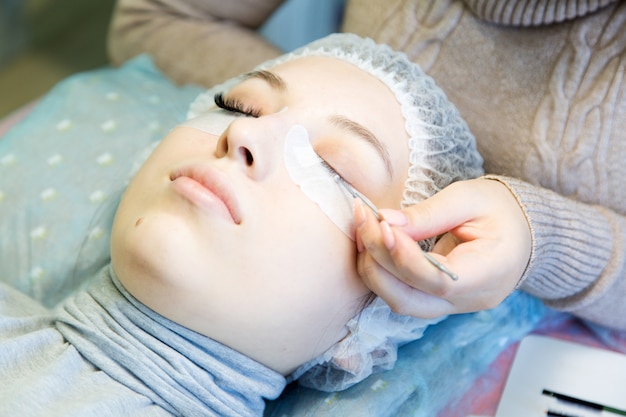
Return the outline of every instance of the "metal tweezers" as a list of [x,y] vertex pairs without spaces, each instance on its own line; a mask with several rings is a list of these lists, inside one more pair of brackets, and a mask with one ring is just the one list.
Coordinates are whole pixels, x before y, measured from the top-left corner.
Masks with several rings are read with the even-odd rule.
[[[383,220],[382,216],[379,213],[377,208],[368,198],[353,187],[344,180],[339,175],[335,175],[335,181],[340,185],[354,198],[358,198],[372,211],[375,216],[379,221]],[[458,279],[458,275],[454,273],[447,268],[437,260],[430,255],[429,253],[422,251],[425,258],[436,268],[445,274],[449,276],[452,280],[457,281]]]

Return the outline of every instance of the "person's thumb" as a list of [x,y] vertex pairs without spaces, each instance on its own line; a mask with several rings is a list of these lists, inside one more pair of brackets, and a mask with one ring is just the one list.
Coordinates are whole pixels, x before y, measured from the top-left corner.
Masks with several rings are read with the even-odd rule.
[[469,220],[473,214],[471,209],[463,204],[465,191],[463,187],[457,187],[453,184],[431,197],[412,206],[404,208],[403,210],[381,209],[380,214],[389,224],[401,229],[415,240],[421,240],[437,236],[448,232]]

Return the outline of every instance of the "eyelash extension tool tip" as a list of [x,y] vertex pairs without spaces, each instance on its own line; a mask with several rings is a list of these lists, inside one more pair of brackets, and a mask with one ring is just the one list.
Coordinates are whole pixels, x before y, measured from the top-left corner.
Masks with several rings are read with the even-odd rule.
[[335,182],[337,183],[354,198],[360,199],[373,213],[377,219],[381,222],[382,218],[378,212],[378,210],[374,204],[366,197],[358,191],[353,187],[348,184],[340,175],[336,174],[335,173],[334,178]]
[[[347,183],[337,174],[334,175],[334,180],[350,194],[353,198],[357,198],[363,202],[373,213],[377,219],[377,220],[381,221],[382,219],[375,205],[366,197]],[[422,251],[422,253],[427,260],[436,268],[442,272],[447,275],[454,281],[458,281],[458,275],[454,273],[447,268],[437,260],[433,257],[429,253]]]

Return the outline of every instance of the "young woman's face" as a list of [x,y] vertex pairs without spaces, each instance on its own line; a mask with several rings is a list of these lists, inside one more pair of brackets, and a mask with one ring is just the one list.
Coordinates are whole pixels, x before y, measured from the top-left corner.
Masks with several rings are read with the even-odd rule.
[[[161,142],[128,187],[115,218],[112,239],[112,261],[115,272],[125,287],[140,301],[167,318],[225,344],[284,374],[317,356],[345,335],[344,324],[355,315],[368,291],[357,276],[354,244],[291,179],[284,165],[285,135],[294,124],[305,126],[314,150],[377,206],[398,208],[408,169],[408,138],[397,100],[384,84],[356,67],[332,58],[305,57],[269,69],[276,79],[267,79],[266,74],[251,76],[223,95],[227,102],[255,115],[237,118],[220,137],[189,127],[177,127]],[[378,147],[370,142],[375,137]]]

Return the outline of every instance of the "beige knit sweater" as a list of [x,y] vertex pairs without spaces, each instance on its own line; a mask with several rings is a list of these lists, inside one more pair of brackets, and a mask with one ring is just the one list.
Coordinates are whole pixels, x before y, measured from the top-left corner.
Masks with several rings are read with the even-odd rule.
[[[626,1],[599,0],[349,0],[342,30],[373,38],[405,52],[431,74],[458,107],[477,138],[487,172],[496,175],[510,187],[527,213],[533,232],[533,252],[520,288],[543,299],[549,305],[611,327],[626,329],[626,187],[622,186],[626,173]],[[110,55],[116,64],[142,52],[150,52],[159,66],[177,81],[209,85],[246,70],[264,60],[280,53],[248,29],[258,28],[282,0],[120,0],[110,35]]]

